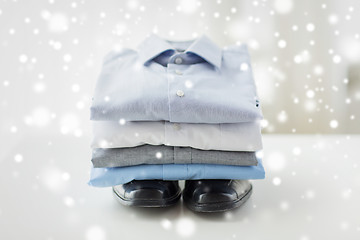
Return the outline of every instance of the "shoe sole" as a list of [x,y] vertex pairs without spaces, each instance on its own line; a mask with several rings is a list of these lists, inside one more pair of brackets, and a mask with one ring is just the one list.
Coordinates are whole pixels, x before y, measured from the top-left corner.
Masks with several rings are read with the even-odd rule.
[[145,207],[152,208],[157,208],[168,207],[174,205],[180,200],[181,194],[181,190],[178,191],[176,195],[175,195],[171,198],[160,200],[127,200],[118,195],[116,191],[113,188],[113,193],[117,200],[123,205],[127,206],[142,207],[147,208]]
[[184,204],[185,202],[186,207],[195,212],[202,212],[206,213],[217,212],[223,212],[231,210],[239,207],[245,203],[248,200],[252,193],[253,188],[251,184],[251,187],[247,193],[241,198],[231,202],[210,203],[196,203],[188,199],[184,198],[183,197]]

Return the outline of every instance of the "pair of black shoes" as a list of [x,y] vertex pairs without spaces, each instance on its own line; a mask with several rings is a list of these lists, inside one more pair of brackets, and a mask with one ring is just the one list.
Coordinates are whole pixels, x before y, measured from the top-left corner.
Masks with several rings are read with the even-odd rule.
[[173,205],[177,203],[183,194],[183,201],[188,208],[196,212],[218,212],[230,210],[241,206],[250,196],[252,192],[252,186],[250,182],[246,180],[189,180],[185,181],[185,186],[182,192],[177,181],[145,180],[134,180],[134,181],[121,185],[114,186],[113,190],[117,198],[122,204],[130,206],[147,207],[165,207]]

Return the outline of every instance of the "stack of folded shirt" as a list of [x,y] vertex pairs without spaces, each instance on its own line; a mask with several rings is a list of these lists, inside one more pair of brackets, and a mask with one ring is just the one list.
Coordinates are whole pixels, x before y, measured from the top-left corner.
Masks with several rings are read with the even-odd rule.
[[221,49],[205,35],[189,41],[172,41],[163,39],[151,33],[139,46],[137,50],[127,49],[110,52],[104,59],[102,70],[97,82],[91,108],[91,118],[93,126],[92,157],[93,164],[89,184],[98,187],[108,187],[126,183],[135,180],[149,180],[153,179],[168,180],[218,179],[263,179],[265,174],[261,159],[255,153],[262,149],[260,120],[262,115],[252,74],[249,55],[245,45],[230,46]]

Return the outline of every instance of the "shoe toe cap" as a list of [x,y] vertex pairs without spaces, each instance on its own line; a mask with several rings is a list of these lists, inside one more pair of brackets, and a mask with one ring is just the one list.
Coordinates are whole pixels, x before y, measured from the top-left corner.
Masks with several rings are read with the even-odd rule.
[[157,200],[161,199],[162,200],[174,197],[180,190],[177,182],[171,182],[159,181],[153,180],[155,181],[134,181],[130,183],[114,187],[114,189],[118,194],[121,197],[128,200]]
[[195,194],[193,198],[195,202],[204,204],[209,203],[214,203],[231,202],[236,200],[237,199],[237,195],[234,191],[234,193],[212,193],[211,192],[207,193]]
[[157,189],[134,189],[136,190],[127,191],[125,192],[124,197],[127,199],[142,199],[146,200],[163,199],[170,197],[170,195],[168,191],[164,191]]

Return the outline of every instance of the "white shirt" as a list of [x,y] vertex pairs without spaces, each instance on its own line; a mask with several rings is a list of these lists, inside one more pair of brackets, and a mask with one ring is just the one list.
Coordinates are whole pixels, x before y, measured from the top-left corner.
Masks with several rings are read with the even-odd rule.
[[109,148],[132,147],[147,144],[155,145],[184,146],[205,150],[243,151],[257,151],[262,149],[261,128],[259,121],[242,123],[212,124],[182,123],[173,123],[166,121],[147,122],[139,121],[134,122],[96,121],[92,121],[93,131],[93,139],[91,145],[92,148]]

